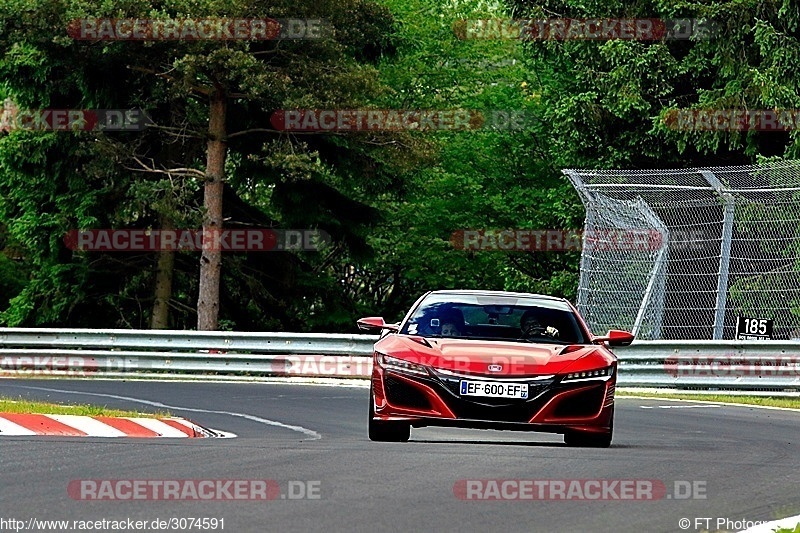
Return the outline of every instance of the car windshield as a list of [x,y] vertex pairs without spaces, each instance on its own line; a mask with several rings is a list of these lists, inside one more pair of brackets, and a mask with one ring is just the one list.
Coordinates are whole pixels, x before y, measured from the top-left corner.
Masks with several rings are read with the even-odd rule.
[[426,298],[403,325],[400,333],[430,337],[441,337],[520,342],[570,344],[586,344],[588,340],[572,309],[562,301],[530,297],[482,295],[461,295],[433,293]]

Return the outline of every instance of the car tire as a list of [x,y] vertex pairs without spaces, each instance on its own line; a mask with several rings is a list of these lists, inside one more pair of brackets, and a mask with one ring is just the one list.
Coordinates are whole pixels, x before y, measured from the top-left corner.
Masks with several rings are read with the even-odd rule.
[[610,447],[613,435],[613,430],[614,412],[612,407],[609,429],[607,432],[597,434],[573,431],[565,433],[564,439],[566,446],[579,447],[583,447],[606,448]]
[[368,428],[368,433],[370,441],[391,442],[407,442],[410,437],[410,424],[401,422],[390,421],[378,421],[374,420],[374,397],[371,389],[370,392],[370,398]]

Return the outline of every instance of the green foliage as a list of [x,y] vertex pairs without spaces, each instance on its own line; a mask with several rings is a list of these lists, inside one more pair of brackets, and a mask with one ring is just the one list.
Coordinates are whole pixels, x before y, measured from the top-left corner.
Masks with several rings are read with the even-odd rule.
[[[0,94],[12,97],[21,108],[146,108],[158,127],[141,134],[16,132],[0,136],[0,217],[31,267],[32,278],[0,319],[8,325],[63,325],[145,327],[152,299],[156,253],[73,252],[64,246],[63,237],[70,229],[197,227],[202,217],[201,182],[195,179],[204,169],[209,90],[222,87],[228,94],[229,131],[225,217],[229,227],[324,228],[341,244],[334,252],[368,256],[367,228],[378,219],[378,212],[366,204],[376,190],[403,182],[403,176],[418,158],[412,150],[384,149],[370,138],[296,137],[269,130],[271,112],[278,109],[362,106],[382,92],[374,62],[392,52],[393,19],[386,7],[363,0],[259,3],[246,1],[87,2],[80,0],[9,2],[0,7]],[[269,329],[314,327],[288,309],[307,294],[333,294],[338,281],[323,269],[333,259],[313,254],[279,254],[266,257],[261,254],[231,254],[223,271],[221,318],[226,327]],[[88,17],[218,17],[324,18],[334,30],[328,38],[302,41],[166,41],[142,43],[77,41],[68,37],[66,29],[72,20]],[[173,328],[192,326],[198,253],[177,253],[173,286]],[[329,305],[342,306],[341,299],[324,298]],[[303,273],[321,271],[317,278]]]
[[794,0],[746,0],[739,2],[678,2],[645,1],[633,3],[554,0],[533,7],[523,0],[512,1],[520,16],[543,19],[555,13],[564,18],[640,17],[669,19],[689,17],[714,21],[718,29],[710,39],[641,41],[627,40],[539,40],[526,43],[527,54],[543,69],[539,73],[543,120],[553,125],[550,146],[555,146],[556,165],[597,168],[650,168],[703,166],[754,162],[757,156],[777,155],[796,159],[800,142],[797,133],[679,131],[671,128],[665,119],[671,110],[686,108],[711,109],[796,109],[800,104],[800,83],[792,71],[800,60],[797,25],[798,5]]
[[4,255],[0,254],[0,313],[7,308],[10,300],[19,294],[24,288],[27,280],[23,271],[22,267]]
[[[346,280],[347,291],[363,314],[381,313],[397,319],[423,291],[444,288],[477,288],[542,292],[574,297],[577,277],[577,254],[482,251],[466,251],[455,248],[450,238],[458,230],[535,229],[579,227],[584,216],[576,194],[557,169],[545,161],[540,141],[545,125],[536,121],[520,130],[486,130],[417,133],[429,146],[436,160],[413,173],[406,197],[397,202],[389,193],[381,208],[385,213],[383,225],[369,239],[378,253],[373,261],[357,263]],[[378,106],[395,109],[467,109],[491,118],[494,111],[519,112],[531,116],[540,113],[538,96],[529,89],[536,79],[536,66],[526,60],[520,43],[460,40],[453,29],[460,19],[508,17],[508,13],[500,2],[439,2],[427,0],[387,1],[401,26],[396,57],[385,59],[380,65],[381,77],[391,89],[379,99]]]
[[[691,167],[752,162],[761,157],[800,157],[798,133],[678,131],[665,121],[671,111],[682,108],[800,108],[798,24],[800,15],[796,0],[744,0],[733,2],[551,0],[535,5],[523,0],[333,0],[256,2],[252,0],[7,0],[0,5],[0,98],[11,97],[23,108],[145,108],[158,126],[143,133],[0,132],[0,248],[10,260],[0,255],[0,322],[11,325],[147,327],[152,300],[156,253],[77,253],[65,247],[63,237],[71,229],[198,227],[203,215],[201,178],[205,163],[209,89],[221,87],[228,93],[228,151],[224,214],[228,227],[318,228],[330,233],[334,245],[320,253],[226,254],[223,264],[220,323],[225,329],[347,331],[360,315],[382,314],[396,320],[425,289],[478,288],[541,292],[575,298],[580,253],[459,250],[450,239],[459,230],[580,228],[585,214],[577,195],[559,170],[569,167],[612,168]],[[70,21],[84,17],[322,17],[334,31],[324,39],[299,41],[155,42],[142,43],[74,41],[65,32]],[[713,39],[689,41],[559,41],[461,40],[456,32],[462,19],[547,18],[558,17],[709,17],[722,29]],[[469,110],[489,118],[496,110],[536,117],[518,130],[288,134],[271,130],[270,115],[277,109],[330,109]],[[198,253],[176,253],[170,328],[194,327]]]

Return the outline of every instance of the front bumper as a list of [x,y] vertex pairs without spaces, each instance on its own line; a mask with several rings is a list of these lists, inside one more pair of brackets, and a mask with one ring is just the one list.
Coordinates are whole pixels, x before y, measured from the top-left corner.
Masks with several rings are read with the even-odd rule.
[[[439,426],[562,433],[569,431],[596,432],[600,433],[608,431],[612,422],[616,374],[602,379],[580,380],[573,382],[564,382],[561,376],[531,376],[520,378],[490,376],[458,373],[434,369],[429,376],[413,375],[375,365],[372,380],[375,420],[402,420],[410,422],[414,427]],[[489,381],[512,381],[528,384],[528,397],[524,399],[462,397],[459,393],[459,384],[462,379]]]

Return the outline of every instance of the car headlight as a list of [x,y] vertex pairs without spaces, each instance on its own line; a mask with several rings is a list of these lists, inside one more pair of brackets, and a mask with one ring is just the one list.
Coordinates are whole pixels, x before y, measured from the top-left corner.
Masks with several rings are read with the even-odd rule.
[[565,375],[562,381],[568,381],[585,379],[604,378],[611,377],[614,373],[614,365],[602,369],[569,373]]
[[421,375],[429,375],[427,368],[423,365],[409,362],[402,359],[382,354],[378,352],[378,363],[384,368],[409,373]]

